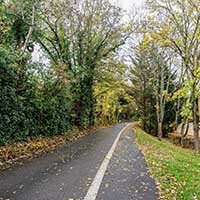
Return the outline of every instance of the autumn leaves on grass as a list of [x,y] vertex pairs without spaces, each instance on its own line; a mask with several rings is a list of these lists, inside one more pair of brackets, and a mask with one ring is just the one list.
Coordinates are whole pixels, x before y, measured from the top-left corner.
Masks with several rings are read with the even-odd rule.
[[187,150],[176,146],[166,141],[159,141],[155,138],[147,134],[139,128],[135,128],[135,131],[137,142],[145,156],[147,162],[151,173],[156,180],[160,189],[160,194],[163,200],[196,200],[200,199],[200,157],[194,154],[191,150]]

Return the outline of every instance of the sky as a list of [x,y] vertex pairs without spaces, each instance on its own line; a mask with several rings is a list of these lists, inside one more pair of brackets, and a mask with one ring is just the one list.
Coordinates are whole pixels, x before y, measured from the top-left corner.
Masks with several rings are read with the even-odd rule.
[[128,11],[135,5],[138,7],[138,6],[142,6],[142,5],[144,2],[144,0],[109,0],[112,2],[116,3],[122,7],[124,9]]

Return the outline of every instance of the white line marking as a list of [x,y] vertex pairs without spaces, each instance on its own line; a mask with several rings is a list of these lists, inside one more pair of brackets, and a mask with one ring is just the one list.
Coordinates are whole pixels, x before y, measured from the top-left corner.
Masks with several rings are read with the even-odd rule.
[[106,171],[109,163],[111,159],[116,147],[121,135],[130,124],[128,124],[120,131],[111,148],[108,153],[105,157],[99,169],[98,170],[96,175],[86,195],[84,199],[85,200],[95,200],[96,198],[101,184]]

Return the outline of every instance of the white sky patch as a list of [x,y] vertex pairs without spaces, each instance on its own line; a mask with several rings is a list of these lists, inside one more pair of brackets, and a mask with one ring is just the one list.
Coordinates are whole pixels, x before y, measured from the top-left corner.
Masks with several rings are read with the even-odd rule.
[[113,3],[115,3],[121,7],[125,10],[129,11],[134,7],[139,7],[143,5],[145,0],[109,0]]
[[39,44],[35,44],[34,48],[34,52],[32,54],[32,61],[35,62],[39,62],[47,66],[49,66],[50,61],[45,55],[44,51],[40,46]]

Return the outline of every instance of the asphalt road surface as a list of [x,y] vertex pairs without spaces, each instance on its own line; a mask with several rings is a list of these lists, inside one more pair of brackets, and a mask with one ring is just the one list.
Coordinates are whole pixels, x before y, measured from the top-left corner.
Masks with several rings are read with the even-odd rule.
[[131,128],[132,124],[123,123],[112,127],[98,130],[95,134],[90,135],[73,144],[67,145],[52,152],[35,159],[26,162],[21,166],[16,166],[0,173],[0,200],[159,200],[158,191],[154,181],[149,175],[145,161],[141,153],[134,142],[134,134]]

